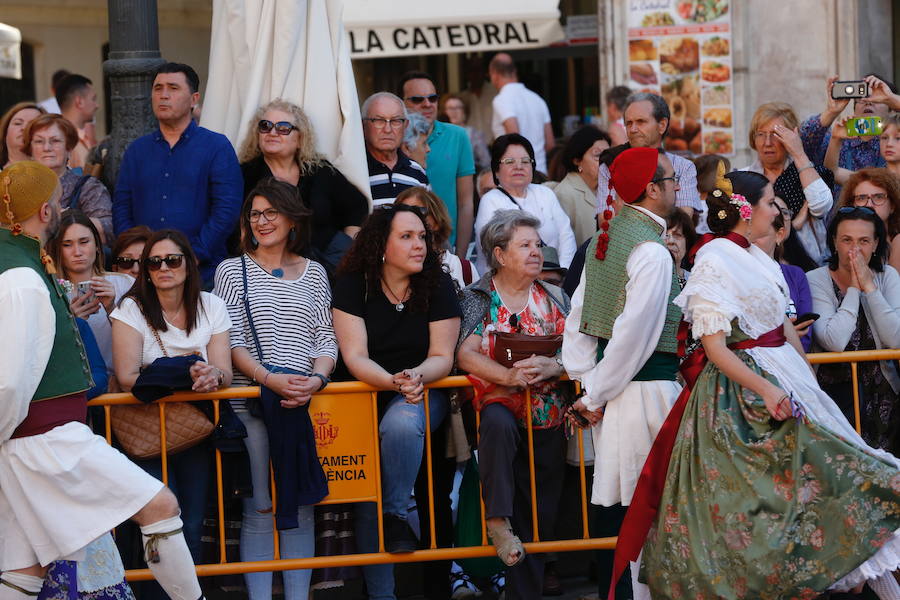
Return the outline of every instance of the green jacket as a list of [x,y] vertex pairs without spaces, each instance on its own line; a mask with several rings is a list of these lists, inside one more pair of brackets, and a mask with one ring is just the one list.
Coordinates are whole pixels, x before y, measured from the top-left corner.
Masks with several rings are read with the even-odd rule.
[[55,336],[48,365],[31,401],[35,402],[70,395],[84,391],[93,386],[92,378],[85,350],[73,315],[70,310],[67,296],[53,276],[47,273],[41,261],[40,242],[26,235],[13,235],[8,229],[0,228],[0,274],[14,268],[32,268],[46,284],[55,314]]

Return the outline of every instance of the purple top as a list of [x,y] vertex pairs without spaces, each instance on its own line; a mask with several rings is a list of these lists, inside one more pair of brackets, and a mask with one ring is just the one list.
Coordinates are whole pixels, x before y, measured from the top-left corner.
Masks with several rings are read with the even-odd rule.
[[[791,316],[801,315],[812,311],[812,302],[811,293],[806,275],[801,268],[791,265],[781,264],[780,266],[789,288],[789,294],[794,303],[796,310],[796,314]],[[812,326],[810,327],[806,334],[801,337],[801,342],[806,352],[809,352],[811,345]]]

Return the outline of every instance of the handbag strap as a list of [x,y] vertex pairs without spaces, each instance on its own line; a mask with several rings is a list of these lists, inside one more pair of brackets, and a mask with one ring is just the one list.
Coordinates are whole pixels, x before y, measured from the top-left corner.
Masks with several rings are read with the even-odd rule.
[[243,288],[243,301],[244,307],[257,353],[259,362],[264,362],[263,354],[253,319],[249,301],[248,292],[246,254],[242,254],[241,257],[242,272]]
[[162,341],[158,331],[150,322],[145,315],[145,319],[152,333],[164,356],[164,357],[168,358],[170,357],[165,346]]
[[496,190],[497,189],[505,195],[506,195],[509,200],[515,204],[518,209],[522,210],[522,208],[518,201],[506,190],[502,186],[497,186]]

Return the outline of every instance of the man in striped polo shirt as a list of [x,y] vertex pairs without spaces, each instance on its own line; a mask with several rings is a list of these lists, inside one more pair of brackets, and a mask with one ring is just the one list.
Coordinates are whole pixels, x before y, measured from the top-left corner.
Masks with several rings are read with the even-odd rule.
[[406,109],[402,100],[391,92],[378,92],[367,98],[362,107],[364,136],[366,148],[370,187],[374,206],[392,203],[398,194],[408,188],[416,186],[429,187],[429,182],[425,171],[420,165],[402,153],[400,147],[408,121]]

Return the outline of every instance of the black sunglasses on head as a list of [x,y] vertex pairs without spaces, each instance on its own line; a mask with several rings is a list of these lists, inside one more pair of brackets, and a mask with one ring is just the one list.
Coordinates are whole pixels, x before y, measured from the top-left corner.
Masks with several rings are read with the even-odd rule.
[[182,266],[184,257],[184,254],[170,254],[164,257],[158,256],[152,256],[145,259],[145,265],[149,271],[157,271],[161,269],[163,263],[165,263],[169,269],[176,269]]
[[258,131],[263,134],[271,132],[274,129],[277,134],[284,136],[289,135],[297,127],[286,121],[281,121],[274,123],[271,121],[263,119],[258,122]]
[[427,216],[427,209],[423,207],[404,204],[386,203],[375,207],[376,210],[414,212],[423,217]]
[[858,211],[862,211],[864,214],[871,215],[875,215],[876,213],[874,209],[870,207],[866,206],[846,206],[838,209],[838,214],[852,214]]

